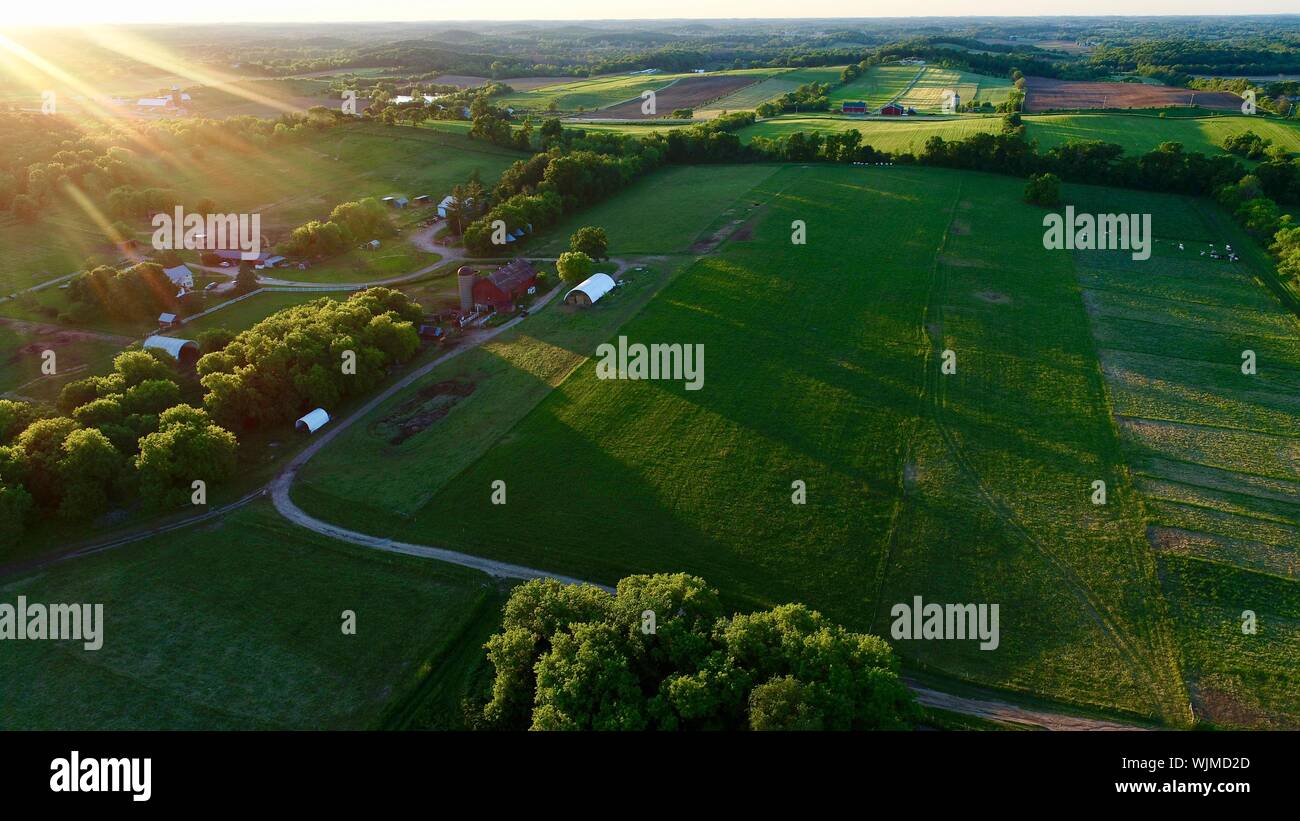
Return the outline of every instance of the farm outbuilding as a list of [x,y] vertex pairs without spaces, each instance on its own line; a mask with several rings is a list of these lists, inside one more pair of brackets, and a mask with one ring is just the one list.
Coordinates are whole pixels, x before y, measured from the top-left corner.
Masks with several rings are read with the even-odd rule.
[[164,273],[173,284],[183,289],[189,290],[194,288],[194,280],[193,273],[186,265],[182,264],[171,268],[164,268]]
[[902,116],[906,114],[906,110],[903,106],[892,102],[885,105],[880,109],[879,114],[885,116]]
[[595,273],[570,290],[564,297],[564,304],[584,306],[590,306],[615,288],[615,281],[606,273]]
[[508,310],[516,299],[526,294],[535,283],[537,273],[535,269],[527,260],[517,259],[487,275],[474,280],[472,288],[472,298],[475,305],[485,305],[500,310]]
[[161,313],[158,318],[159,328],[165,330],[180,326],[177,315],[173,313]]
[[842,103],[842,113],[849,114],[865,114],[867,111],[867,104],[862,101],[850,101]]
[[178,338],[156,335],[152,335],[144,340],[143,345],[144,350],[160,350],[178,362],[184,365],[190,365],[197,361],[200,355],[200,347],[196,341]]
[[322,408],[317,408],[300,418],[295,423],[295,429],[309,433],[314,433],[330,421],[330,415]]

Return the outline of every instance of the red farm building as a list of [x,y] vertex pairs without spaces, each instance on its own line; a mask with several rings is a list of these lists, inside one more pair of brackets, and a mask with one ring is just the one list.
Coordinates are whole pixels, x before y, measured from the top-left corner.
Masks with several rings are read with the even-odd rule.
[[896,103],[891,102],[882,107],[879,112],[880,115],[889,116],[902,116],[906,114],[904,107]]
[[474,280],[472,288],[472,300],[475,305],[486,305],[499,310],[510,310],[515,300],[527,293],[528,289],[534,286],[537,273],[533,266],[525,259],[517,259],[485,276]]
[[843,102],[842,109],[842,113],[849,114],[867,114],[867,103],[860,101]]

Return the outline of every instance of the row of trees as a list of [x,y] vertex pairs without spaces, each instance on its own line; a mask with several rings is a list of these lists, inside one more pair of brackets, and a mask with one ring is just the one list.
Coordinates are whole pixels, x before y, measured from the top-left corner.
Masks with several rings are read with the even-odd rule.
[[356,293],[345,301],[324,298],[280,311],[237,335],[226,347],[201,357],[196,366],[205,392],[202,404],[219,424],[237,431],[259,426],[288,423],[314,407],[335,408],[342,399],[369,391],[383,379],[389,367],[412,357],[420,345],[415,325],[421,318],[421,308],[403,293],[385,288],[373,288]]
[[174,507],[190,500],[194,480],[202,480],[207,488],[216,487],[233,476],[237,450],[236,436],[212,423],[204,411],[185,403],[171,362],[151,351],[131,350],[117,356],[111,373],[71,382],[63,388],[55,410],[12,400],[0,400],[0,535],[16,539],[35,517],[85,521],[104,513],[112,503],[138,498],[150,509]]
[[616,596],[592,586],[537,579],[515,588],[504,608],[502,629],[487,642],[488,660],[496,670],[489,699],[469,716],[472,725],[488,730],[859,730],[907,728],[920,717],[912,695],[899,678],[899,664],[888,644],[879,637],[851,632],[803,605],[790,604],[751,614],[726,614],[717,591],[698,577],[678,574],[627,577],[618,584]]

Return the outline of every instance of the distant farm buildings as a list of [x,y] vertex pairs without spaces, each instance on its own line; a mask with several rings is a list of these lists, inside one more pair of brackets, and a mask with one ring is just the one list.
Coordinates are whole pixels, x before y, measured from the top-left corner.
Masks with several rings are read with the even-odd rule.
[[173,313],[164,312],[159,315],[158,319],[158,323],[160,330],[167,330],[172,329],[180,325],[177,315]]
[[595,273],[570,290],[564,297],[564,303],[570,305],[589,306],[614,289],[615,283],[612,277],[604,273]]
[[477,272],[468,266],[464,266],[458,270],[458,287],[462,312],[488,308],[505,311],[513,308],[513,302],[535,287],[537,271],[527,260],[517,259],[482,277],[477,276]]
[[890,102],[882,107],[877,113],[883,116],[904,116],[916,113],[914,109],[907,108],[895,102]]
[[143,345],[144,350],[158,350],[166,354],[180,364],[189,366],[195,363],[200,355],[200,348],[197,342],[181,338],[152,335],[144,340]]
[[383,202],[391,207],[399,209],[405,208],[409,203],[408,197],[403,196],[387,196],[382,198]]
[[843,103],[842,108],[842,113],[849,114],[866,114],[868,109],[867,104],[863,101],[852,101]]

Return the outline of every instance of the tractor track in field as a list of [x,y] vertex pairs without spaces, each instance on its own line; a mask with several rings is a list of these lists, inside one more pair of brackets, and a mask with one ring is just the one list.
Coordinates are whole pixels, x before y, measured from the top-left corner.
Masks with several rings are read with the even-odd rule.
[[[1145,681],[1149,687],[1149,696],[1156,716],[1165,715],[1165,707],[1161,698],[1165,693],[1156,670],[1147,657],[1136,650],[1118,625],[1119,618],[1058,553],[1032,533],[988,486],[946,422],[947,391],[933,355],[942,350],[943,302],[947,277],[936,254],[928,302],[923,312],[921,333],[928,341],[924,363],[925,374],[923,392],[932,417],[948,451],[961,471],[972,484],[987,507],[1009,530],[1042,556],[1058,571],[1061,580],[1118,652],[1136,681]],[[940,251],[946,244],[961,195],[960,185],[941,242]]]

